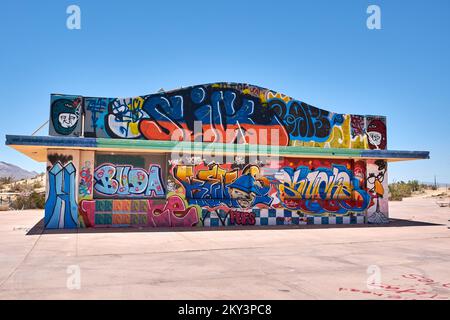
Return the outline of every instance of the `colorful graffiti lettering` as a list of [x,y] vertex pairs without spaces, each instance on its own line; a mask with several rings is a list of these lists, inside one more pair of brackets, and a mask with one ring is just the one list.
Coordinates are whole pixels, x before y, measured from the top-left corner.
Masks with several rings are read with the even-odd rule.
[[108,106],[113,99],[99,98],[91,98],[87,97],[85,100],[85,104],[86,114],[90,116],[85,116],[85,120],[84,133],[85,137],[109,137],[106,133],[106,128],[104,120],[105,116],[108,111]]
[[256,220],[255,219],[255,214],[252,212],[244,212],[232,210],[230,210],[228,214],[229,214],[230,218],[230,224],[232,225],[236,224],[237,225],[255,225]]
[[158,197],[165,197],[165,189],[162,181],[161,168],[159,165],[150,165],[148,172],[141,168],[134,168],[129,165],[123,165],[103,164],[95,169],[94,176],[95,181],[94,188],[98,193],[108,196],[135,196]]
[[302,102],[293,100],[287,103],[283,100],[277,99],[273,99],[268,102],[269,108],[281,119],[289,135],[291,140],[302,140],[323,142],[327,140],[331,133],[331,129],[335,124],[340,125],[343,121],[343,116],[338,114],[331,114],[327,111],[319,109]]
[[290,209],[300,209],[312,213],[322,213],[326,212],[343,213],[350,211],[362,211],[368,208],[370,197],[360,184],[360,180],[354,177],[353,173],[344,166],[333,164],[331,168],[322,167],[312,170],[307,166],[300,166],[295,169],[291,167],[286,167],[282,168],[275,178],[279,181],[278,190],[278,196],[283,206]]
[[[92,203],[83,201],[93,199],[84,196],[84,178],[89,179],[89,175],[83,173],[90,163],[84,161],[80,169],[80,211],[79,222],[85,226],[135,225],[156,226],[185,226],[193,221],[198,225],[208,226],[310,224],[325,223],[364,223],[367,212],[385,213],[382,194],[383,190],[377,183],[372,183],[372,178],[377,177],[381,182],[383,171],[377,176],[372,174],[375,165],[378,171],[383,169],[380,162],[371,164],[364,161],[285,158],[262,165],[248,164],[247,159],[221,164],[213,163],[207,164],[200,158],[193,157],[171,162],[172,166],[168,176],[167,185],[171,187],[167,199],[162,180],[160,167],[151,164],[148,171],[128,165],[115,165],[105,162],[95,169],[91,179],[93,183],[94,199]],[[150,198],[156,196],[166,199],[159,203],[138,198]],[[148,184],[152,176],[160,187],[155,190]],[[382,221],[373,217],[368,221]]]
[[[94,179],[99,186],[94,185],[95,192],[103,191],[117,199],[95,199],[93,204],[82,201],[80,217],[87,225],[133,225],[138,224],[154,226],[186,226],[195,221],[195,225],[209,226],[306,224],[329,223],[343,224],[364,223],[368,208],[378,214],[384,210],[381,194],[383,190],[377,183],[371,184],[373,176],[373,164],[366,168],[366,161],[285,158],[281,161],[262,166],[231,163],[219,164],[214,163],[206,164],[200,159],[193,161],[173,161],[168,182],[171,186],[169,197],[160,203],[144,200],[128,200],[130,192],[119,188],[138,178],[129,180],[131,166],[104,164],[95,170]],[[138,191],[145,194],[145,182]],[[382,179],[382,171],[377,178]],[[381,168],[379,162],[375,169]],[[139,181],[146,182],[144,177]],[[373,217],[368,221],[375,221]]]
[[[199,86],[188,90],[183,90],[174,94],[154,95],[146,98],[143,108],[152,118],[142,120],[139,128],[146,139],[159,140],[171,140],[175,135],[180,140],[194,141],[194,122],[199,121],[202,125],[201,129],[203,141],[211,141],[231,143],[239,141],[238,136],[248,142],[257,143],[259,136],[253,134],[263,127],[267,129],[276,128],[279,132],[279,139],[281,144],[286,145],[288,141],[280,122],[276,118],[271,116],[269,109],[261,105],[260,101],[251,95],[240,92],[234,89],[223,90],[210,87]],[[271,137],[264,137],[264,144],[271,144]],[[260,107],[257,113],[255,107]]]
[[168,198],[163,208],[155,208],[151,209],[151,214],[150,218],[153,223],[154,227],[188,227],[197,225],[199,221],[198,215],[201,210],[198,206],[192,205],[188,205],[186,201],[177,195],[173,195]]
[[[78,128],[81,122],[79,118],[84,115],[84,132],[86,137],[133,139],[197,141],[201,139],[206,142],[243,143],[270,145],[299,145],[323,147],[386,149],[386,136],[385,119],[377,116],[364,116],[339,114],[320,109],[280,93],[252,85],[235,83],[217,83],[189,87],[171,91],[125,99],[84,97],[85,108],[79,108],[83,99],[79,97],[59,95],[52,97],[52,120],[50,135],[81,135],[81,130],[74,131],[74,126]],[[271,134],[275,129],[277,134]]]
[[149,118],[146,112],[142,110],[144,99],[140,97],[136,98],[116,99],[109,104],[109,113],[106,117],[107,129],[111,137],[120,138],[139,138],[141,135],[138,128],[140,119]]
[[75,196],[75,185],[76,169],[72,162],[70,162],[63,166],[60,162],[56,162],[48,172],[48,194],[45,206],[45,215],[44,222],[46,228],[76,228],[78,224],[78,207]]
[[352,138],[362,135],[365,133],[365,117],[363,116],[355,115],[351,115],[351,134]]
[[[49,228],[72,227],[129,226],[137,225],[158,227],[187,226],[278,225],[321,224],[388,223],[387,190],[387,164],[384,160],[305,159],[286,157],[259,164],[249,164],[249,159],[236,157],[235,161],[224,163],[207,163],[200,156],[185,157],[169,161],[171,165],[167,177],[162,176],[163,157],[141,160],[117,155],[111,159],[121,164],[106,163],[98,158],[100,164],[95,170],[93,164],[97,157],[93,151],[82,151],[78,154],[62,152],[49,154],[48,180],[49,190],[46,206],[46,224]],[[75,189],[76,166],[79,162],[78,189]],[[144,163],[148,163],[148,170],[143,169]],[[125,160],[135,165],[123,164]]]
[[85,228],[91,227],[95,227],[95,221],[96,201],[94,200],[81,200],[79,204],[79,220],[78,222],[80,227]]
[[151,227],[189,227],[196,226],[199,222],[199,217],[201,210],[198,206],[192,205],[188,205],[186,201],[177,195],[170,195],[164,204],[158,204],[151,200],[117,200],[113,199],[93,200],[82,200],[80,204],[80,210],[86,226],[91,227],[123,226],[136,225]]
[[92,193],[92,188],[93,182],[92,175],[90,167],[91,167],[91,163],[90,161],[86,161],[84,165],[82,167],[80,171],[79,186],[79,196],[80,198],[84,198],[89,197]]
[[186,199],[192,204],[196,204],[201,206],[214,207],[224,205],[234,208],[250,208],[255,205],[259,204],[270,205],[272,200],[268,195],[270,185],[268,179],[261,176],[259,167],[255,165],[248,165],[239,173],[239,169],[233,169],[227,170],[216,164],[211,164],[208,166],[203,165],[197,166],[175,166],[173,169],[173,175],[175,179],[181,183],[185,190]]

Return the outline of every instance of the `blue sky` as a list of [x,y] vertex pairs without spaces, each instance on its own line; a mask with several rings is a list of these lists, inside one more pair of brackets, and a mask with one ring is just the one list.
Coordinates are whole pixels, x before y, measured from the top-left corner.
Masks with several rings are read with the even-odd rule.
[[[450,1],[361,1],[357,0],[339,1],[197,1],[25,1],[2,1],[0,12],[0,135],[4,142],[4,134],[30,134],[48,119],[50,93],[121,97],[152,93],[162,87],[166,90],[182,86],[219,81],[245,82],[276,90],[321,108],[336,112],[386,115],[388,120],[388,148],[395,150],[426,150],[431,152],[431,159],[390,164],[389,181],[415,179],[432,182],[435,174],[439,182],[450,182],[450,144],[449,140],[450,96]],[[17,164],[28,169],[43,171],[45,167],[0,143],[0,160]],[[81,30],[66,29],[66,9],[71,3],[81,7]],[[367,8],[371,3],[381,7],[381,30],[370,30],[366,28]],[[47,135],[47,127],[40,134]]]

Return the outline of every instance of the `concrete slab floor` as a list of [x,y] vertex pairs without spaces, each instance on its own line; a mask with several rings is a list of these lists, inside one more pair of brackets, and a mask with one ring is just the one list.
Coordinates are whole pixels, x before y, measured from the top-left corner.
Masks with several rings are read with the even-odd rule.
[[[390,202],[391,222],[389,226],[347,226],[270,228],[196,229],[156,230],[152,229],[132,230],[117,229],[43,232],[42,225],[43,210],[0,212],[0,299],[243,299],[450,299],[450,232],[448,228],[450,207],[438,207],[434,199],[408,198],[401,202]],[[379,278],[378,286],[366,285]]]

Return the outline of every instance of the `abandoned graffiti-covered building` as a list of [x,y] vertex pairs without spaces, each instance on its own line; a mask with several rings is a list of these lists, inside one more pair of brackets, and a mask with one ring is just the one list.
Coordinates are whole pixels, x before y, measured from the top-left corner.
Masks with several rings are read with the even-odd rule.
[[49,128],[49,136],[24,136],[8,135],[5,140],[8,145],[36,160],[47,163],[47,191],[44,220],[46,228],[127,227],[139,226],[158,227],[199,227],[245,225],[326,224],[388,223],[388,162],[429,158],[429,152],[387,150],[387,133],[386,120],[383,116],[341,114],[317,108],[277,92],[248,84],[228,83],[213,83],[131,98],[103,98],[53,94],[51,98]]

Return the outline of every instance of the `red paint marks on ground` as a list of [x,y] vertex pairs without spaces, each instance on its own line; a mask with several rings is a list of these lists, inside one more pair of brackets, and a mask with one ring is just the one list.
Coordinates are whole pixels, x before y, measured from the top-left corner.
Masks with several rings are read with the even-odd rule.
[[[450,290],[450,282],[446,283],[439,282],[419,274],[403,274],[401,277],[405,279],[413,280],[413,284],[409,285],[379,284],[380,285],[372,284],[372,289],[344,288],[340,287],[338,292],[345,292],[356,293],[367,296],[367,298],[374,298],[378,297],[383,299],[402,300],[449,300],[449,297],[435,291],[437,289],[445,289]],[[420,288],[413,288],[418,286]]]

